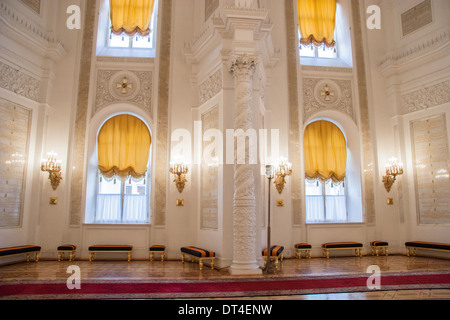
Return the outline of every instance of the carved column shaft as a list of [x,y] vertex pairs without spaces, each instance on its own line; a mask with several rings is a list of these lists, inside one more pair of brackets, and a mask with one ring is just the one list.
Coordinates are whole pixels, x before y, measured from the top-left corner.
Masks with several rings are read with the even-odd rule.
[[[240,274],[248,274],[261,272],[256,260],[256,209],[255,182],[252,165],[250,165],[249,156],[251,146],[246,142],[245,151],[245,164],[239,164],[235,155],[234,195],[233,204],[233,212],[234,248],[233,263],[231,267],[231,273]],[[235,130],[241,129],[245,132],[249,129],[253,129],[253,113],[252,109],[253,99],[253,77],[258,62],[256,57],[244,55],[231,57],[231,70],[235,79]]]

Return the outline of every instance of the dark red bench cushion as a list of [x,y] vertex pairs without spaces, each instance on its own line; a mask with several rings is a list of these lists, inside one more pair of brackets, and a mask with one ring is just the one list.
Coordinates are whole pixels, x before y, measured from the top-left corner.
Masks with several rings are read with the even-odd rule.
[[[284,251],[284,247],[282,246],[274,245],[276,246],[271,246],[271,256],[278,256]],[[263,250],[262,254],[263,256],[267,256],[267,248]]]
[[407,247],[427,248],[429,249],[448,250],[450,250],[450,244],[440,243],[429,242],[419,241],[413,241],[409,242],[406,242],[405,245]]
[[197,257],[202,258],[211,257],[215,257],[215,252],[207,250],[192,246],[186,246],[188,247],[183,247],[181,248],[181,252]]
[[133,246],[129,245],[94,245],[96,246],[91,246],[89,247],[89,251],[107,251],[105,252],[112,251],[131,251],[133,250]]
[[350,248],[361,247],[363,247],[363,245],[362,243],[354,242],[334,242],[332,243],[326,243],[322,244],[322,248],[329,249]]
[[1,248],[0,251],[0,256],[6,256],[16,254],[26,253],[33,252],[37,252],[41,250],[41,247],[39,246],[26,245],[24,246],[13,247],[5,248]]

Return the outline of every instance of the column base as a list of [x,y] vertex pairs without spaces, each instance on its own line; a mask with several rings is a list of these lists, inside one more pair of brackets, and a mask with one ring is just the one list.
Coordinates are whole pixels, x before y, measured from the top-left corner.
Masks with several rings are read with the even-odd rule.
[[262,275],[262,269],[256,263],[238,263],[234,262],[231,266],[228,272],[232,275]]

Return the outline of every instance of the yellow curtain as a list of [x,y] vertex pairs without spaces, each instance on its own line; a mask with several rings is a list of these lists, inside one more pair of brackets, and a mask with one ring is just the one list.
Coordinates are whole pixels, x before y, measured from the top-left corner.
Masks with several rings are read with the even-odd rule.
[[154,0],[110,0],[111,31],[118,36],[124,33],[129,36],[133,36],[137,33],[142,36],[146,36],[151,33],[150,26],[154,4]]
[[146,175],[151,141],[150,132],[145,124],[139,119],[130,115],[119,115],[107,121],[103,126],[98,136],[98,164],[100,172],[107,178],[111,178],[115,175],[124,178],[131,176],[138,179]]
[[337,1],[335,0],[297,0],[298,6],[298,17],[301,36],[300,44],[307,45],[314,44],[315,46],[319,46],[323,44],[328,47],[334,47],[335,45],[334,37]]
[[304,138],[305,170],[306,178],[310,180],[318,179],[324,182],[330,179],[334,182],[339,182],[344,181],[346,174],[347,152],[347,147],[346,140],[341,130],[335,125],[328,121],[317,121],[308,125],[305,131]]

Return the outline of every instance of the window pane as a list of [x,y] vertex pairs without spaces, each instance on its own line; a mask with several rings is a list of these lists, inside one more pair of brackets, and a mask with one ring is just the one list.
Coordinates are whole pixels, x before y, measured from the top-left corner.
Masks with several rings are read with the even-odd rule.
[[132,42],[132,48],[136,48],[151,49],[152,47],[152,36],[150,35],[146,37],[134,36]]
[[344,196],[345,194],[345,192],[344,183],[334,183],[330,180],[326,182],[325,187],[325,193],[328,197],[328,195],[335,196]]
[[112,34],[110,39],[109,41],[109,45],[110,47],[121,48],[128,48],[130,45],[130,39],[127,35],[119,36]]
[[313,45],[307,46],[302,45],[304,44],[300,44],[300,56],[303,57],[310,57],[314,58],[315,56],[315,50],[316,50],[314,46]]
[[120,179],[107,179],[103,177],[101,177],[99,184],[99,194],[114,195],[120,195],[121,193],[121,185],[122,183]]
[[324,45],[322,45],[317,49],[319,58],[329,58],[333,59],[337,57],[337,55],[336,48],[329,48]]
[[323,189],[322,184],[323,183],[318,180],[316,181],[309,181],[307,178],[305,181],[305,185],[306,195],[309,196],[321,196],[323,193]]

